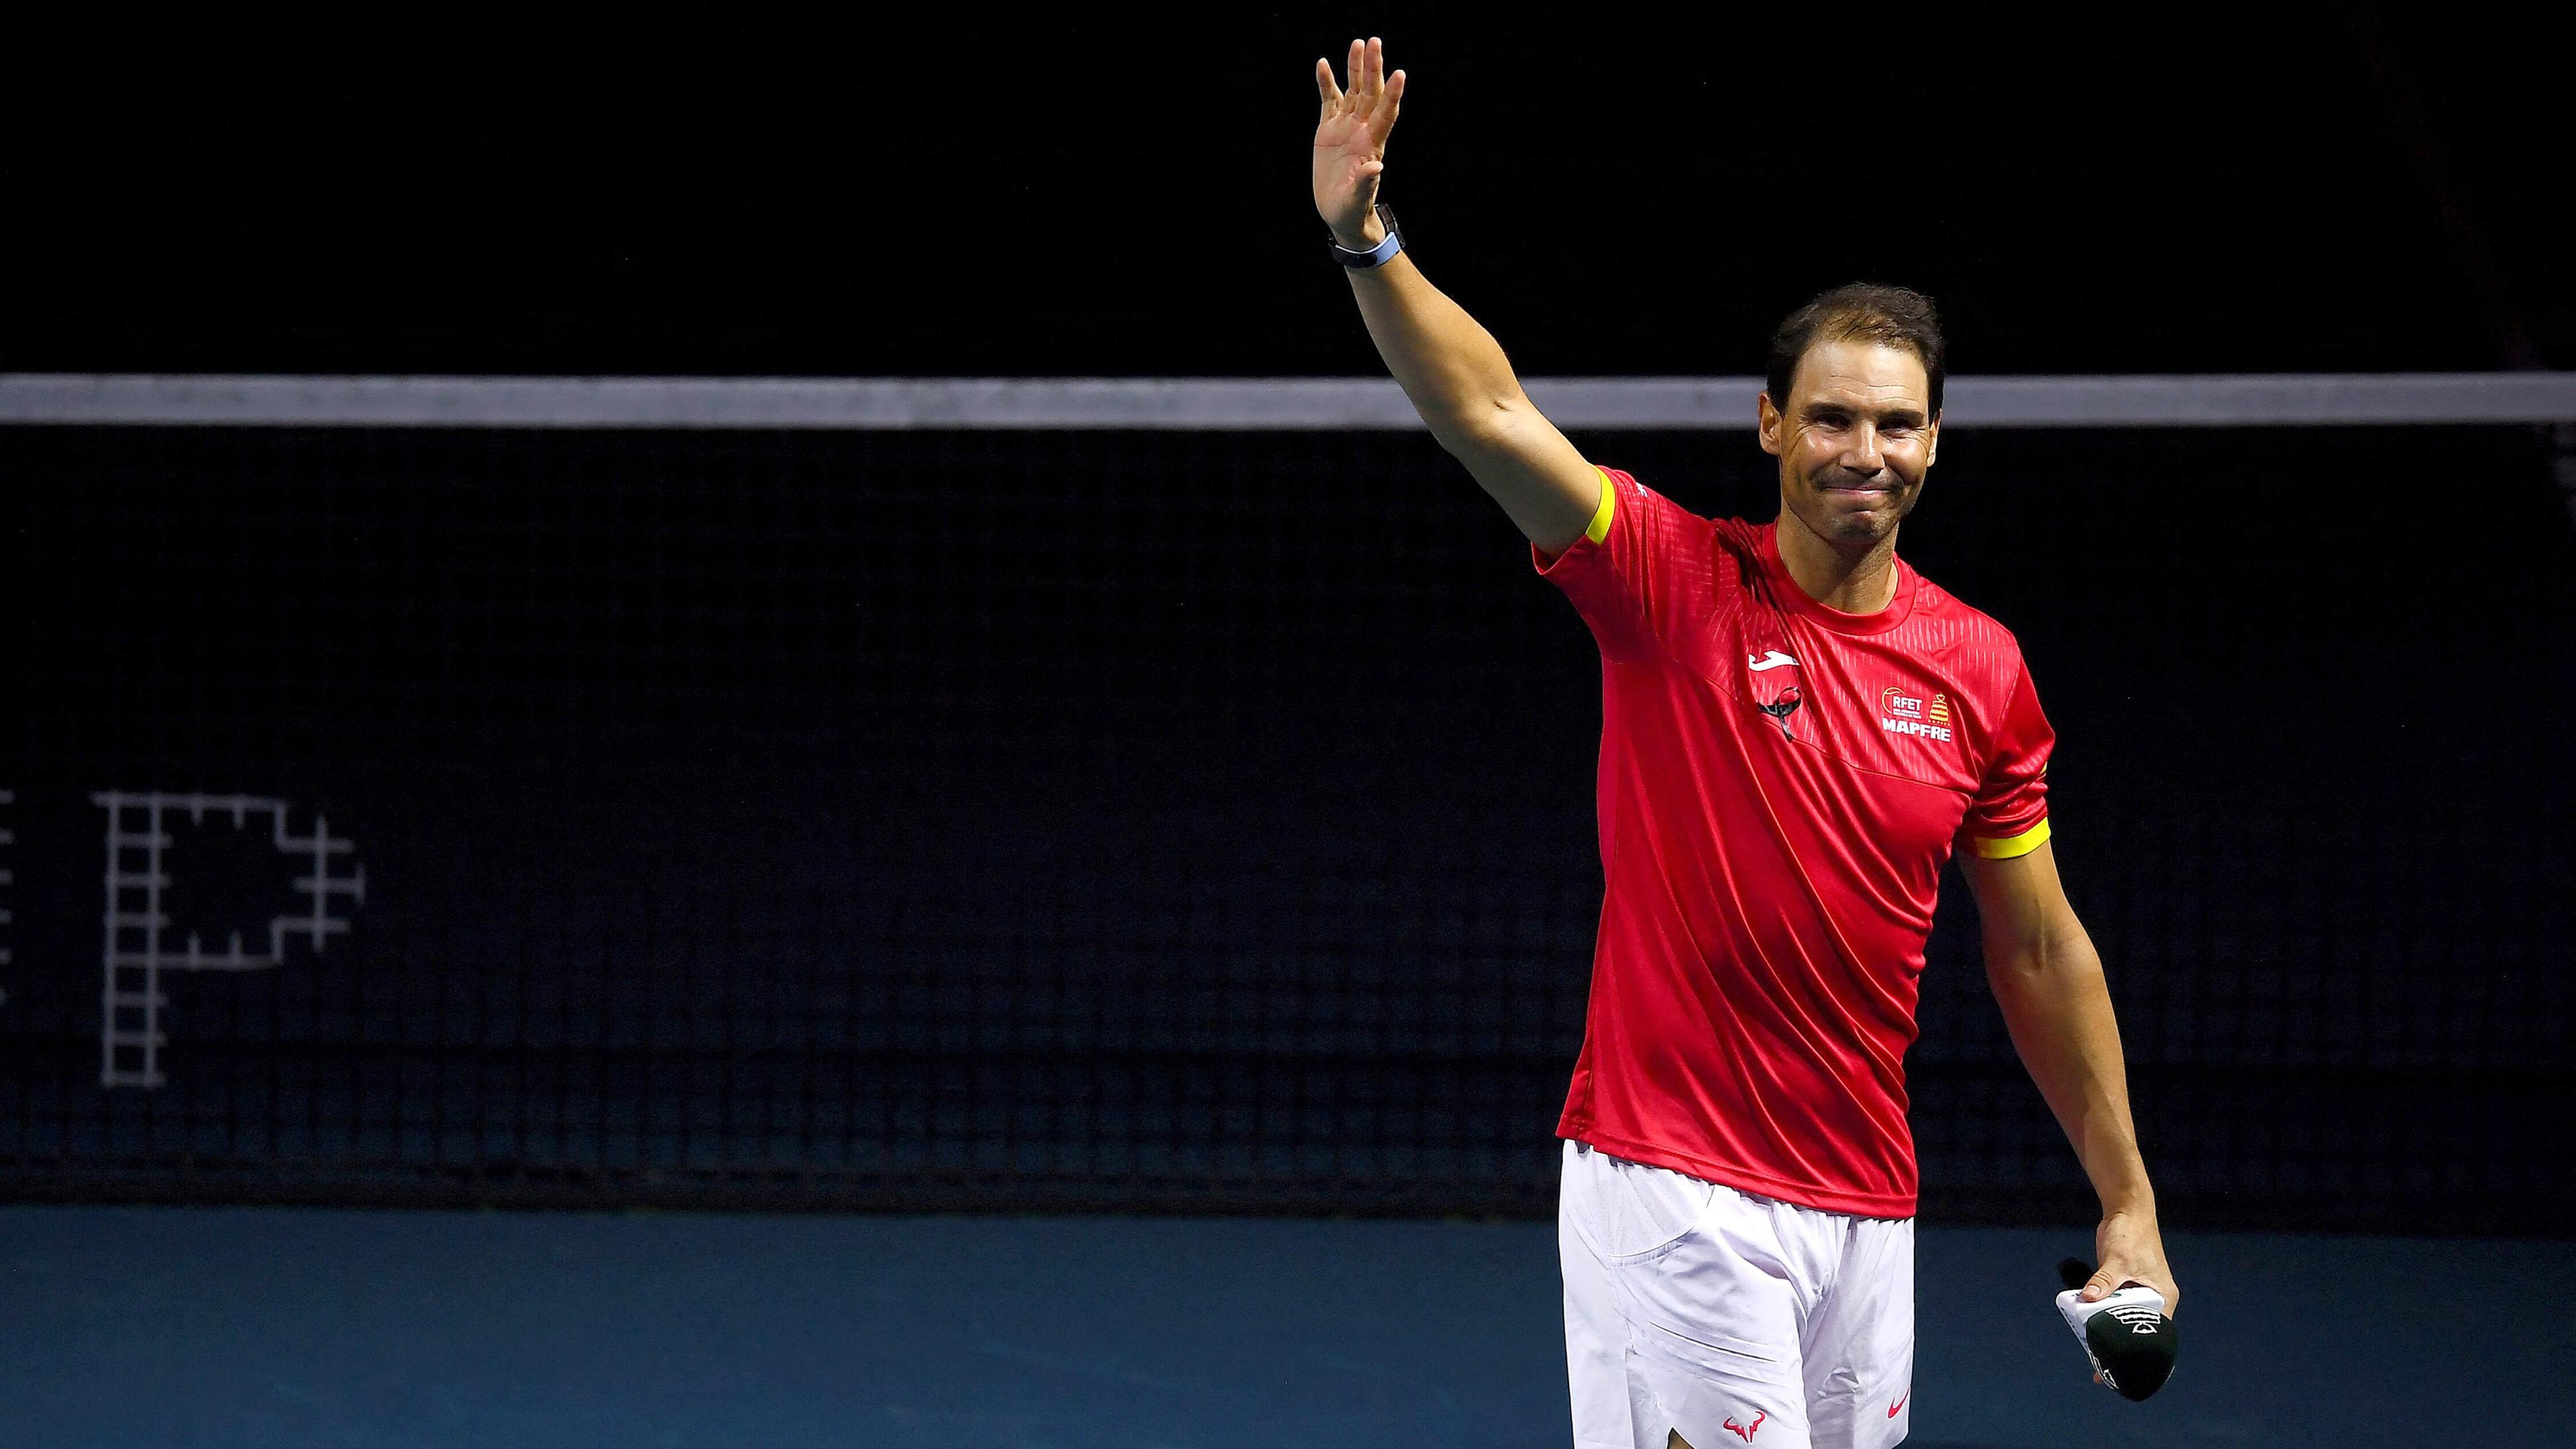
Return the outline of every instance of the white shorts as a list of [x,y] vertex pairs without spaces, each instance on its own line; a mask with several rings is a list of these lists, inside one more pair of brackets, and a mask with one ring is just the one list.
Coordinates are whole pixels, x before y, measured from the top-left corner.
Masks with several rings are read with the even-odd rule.
[[1574,1437],[1578,1449],[1664,1449],[1675,1431],[1694,1449],[1885,1449],[1902,1441],[1910,1425],[1913,1342],[1913,1221],[1859,1217],[1796,1206],[1662,1169],[1629,1162],[1568,1141],[1561,1182],[1560,1240]]

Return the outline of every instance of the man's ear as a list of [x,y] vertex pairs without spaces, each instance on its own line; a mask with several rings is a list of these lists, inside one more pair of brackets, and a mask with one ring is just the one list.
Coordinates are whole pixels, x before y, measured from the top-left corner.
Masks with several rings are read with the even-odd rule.
[[1781,452],[1782,414],[1766,390],[1757,397],[1757,434],[1760,445],[1766,453],[1776,456]]
[[1940,414],[1934,413],[1927,431],[1925,465],[1927,470],[1937,458],[1938,441],[1940,433]]

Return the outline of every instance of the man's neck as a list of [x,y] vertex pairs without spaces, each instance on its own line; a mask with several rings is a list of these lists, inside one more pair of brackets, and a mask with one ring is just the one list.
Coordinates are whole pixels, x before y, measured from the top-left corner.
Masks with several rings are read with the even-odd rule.
[[1888,607],[1896,594],[1895,531],[1879,542],[1854,549],[1821,538],[1790,510],[1783,507],[1775,531],[1778,552],[1792,580],[1811,600],[1842,612],[1865,615],[1878,613]]

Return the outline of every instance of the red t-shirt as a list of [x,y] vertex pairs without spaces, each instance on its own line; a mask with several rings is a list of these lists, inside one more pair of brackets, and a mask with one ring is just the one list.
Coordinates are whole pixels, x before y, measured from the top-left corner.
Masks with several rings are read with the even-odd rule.
[[1603,656],[1603,725],[1597,776],[1599,841],[1606,877],[1585,1034],[1558,1134],[1613,1154],[1813,1208],[1873,1217],[1911,1217],[1918,1192],[1903,1071],[1942,867],[1958,844],[1992,857],[2022,854],[2047,840],[2044,772],[2053,739],[2012,634],[1897,561],[1894,599],[1876,615],[1845,614],[1807,598],[1780,563],[1773,526],[1695,517],[1618,470],[1602,470],[1611,487],[1591,532],[1538,571],[1565,591],[1592,630]]

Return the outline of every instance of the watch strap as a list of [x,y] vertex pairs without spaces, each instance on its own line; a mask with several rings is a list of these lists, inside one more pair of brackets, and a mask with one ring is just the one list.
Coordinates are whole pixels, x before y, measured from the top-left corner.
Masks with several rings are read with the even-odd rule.
[[1374,211],[1387,235],[1372,249],[1353,249],[1342,246],[1336,238],[1331,244],[1334,259],[1348,269],[1368,269],[1381,266],[1403,248],[1403,240],[1392,210],[1383,202],[1375,204]]

